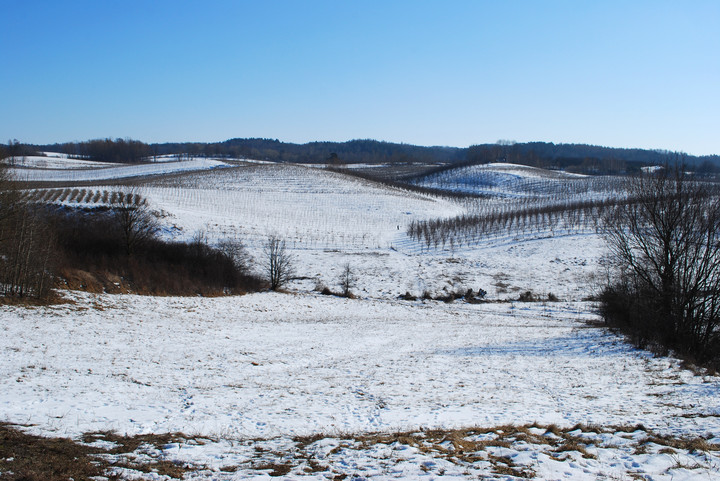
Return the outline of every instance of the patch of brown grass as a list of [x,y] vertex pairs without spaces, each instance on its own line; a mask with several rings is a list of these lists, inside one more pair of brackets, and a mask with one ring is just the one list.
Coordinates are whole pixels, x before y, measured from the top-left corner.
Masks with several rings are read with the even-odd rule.
[[488,459],[491,463],[493,472],[506,476],[512,476],[522,478],[535,478],[535,473],[532,469],[519,467],[509,458],[489,455]]
[[290,472],[294,467],[292,464],[270,463],[266,463],[253,466],[254,469],[260,471],[269,471],[269,476],[276,477],[284,476]]
[[51,290],[47,297],[41,298],[30,297],[26,296],[22,297],[0,295],[0,305],[34,307],[67,304],[71,304],[75,302],[68,299],[61,295],[61,293],[55,290]]
[[596,459],[597,457],[586,450],[586,445],[575,438],[570,438],[572,439],[567,439],[555,449],[555,453],[570,452],[579,452],[583,458],[588,459]]
[[720,445],[710,443],[705,439],[698,437],[675,438],[667,436],[663,436],[651,433],[643,440],[639,442],[642,444],[652,443],[677,450],[685,450],[691,453],[694,452],[720,451]]
[[[66,481],[70,479],[77,481],[89,481],[98,477],[104,477],[112,481],[120,479],[118,475],[111,474],[111,468],[127,468],[145,473],[154,473],[176,479],[182,479],[186,474],[204,467],[185,465],[162,459],[153,459],[149,462],[140,463],[132,460],[131,454],[145,444],[159,449],[172,442],[184,442],[188,437],[178,434],[145,435],[128,437],[108,432],[102,433],[91,433],[84,436],[80,442],[65,438],[48,438],[26,434],[16,427],[6,423],[0,423],[0,477],[5,481]],[[113,442],[116,447],[104,448],[85,445],[100,440]]]
[[[106,476],[106,464],[93,456],[101,451],[88,446],[84,446],[65,438],[45,438],[26,434],[5,423],[0,423],[0,477],[5,481],[66,481],[70,479],[77,481],[83,481],[100,476]],[[114,476],[109,476],[110,481],[118,479]]]
[[82,437],[82,442],[89,443],[100,440],[107,441],[116,444],[118,447],[105,451],[109,454],[115,454],[130,453],[135,451],[142,445],[148,445],[160,448],[165,445],[172,443],[178,443],[186,441],[189,437],[178,433],[156,434],[151,434],[132,436],[122,436],[110,431],[100,432],[88,433]]

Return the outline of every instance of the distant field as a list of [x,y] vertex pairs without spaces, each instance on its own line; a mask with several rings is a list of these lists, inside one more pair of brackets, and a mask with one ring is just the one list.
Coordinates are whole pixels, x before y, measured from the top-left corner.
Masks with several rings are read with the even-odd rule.
[[[240,239],[260,263],[263,244],[268,235],[276,234],[286,239],[291,250],[297,257],[299,279],[295,285],[310,290],[317,284],[335,286],[341,266],[349,262],[356,269],[359,279],[357,291],[373,296],[396,296],[407,292],[420,297],[425,291],[435,295],[462,289],[481,288],[492,294],[505,297],[531,290],[579,299],[591,295],[585,283],[601,253],[601,244],[596,237],[586,238],[583,257],[591,260],[581,265],[577,254],[564,243],[550,242],[551,232],[533,230],[523,235],[532,243],[515,245],[517,236],[490,236],[482,242],[483,250],[467,245],[450,248],[450,244],[427,249],[423,242],[408,237],[408,228],[413,221],[453,218],[461,215],[509,208],[506,197],[483,199],[444,198],[400,189],[319,168],[284,164],[247,164],[177,173],[175,163],[163,163],[166,174],[151,177],[133,176],[124,188],[121,180],[110,185],[84,183],[82,187],[61,187],[33,190],[29,196],[42,201],[89,207],[107,204],[114,192],[131,190],[147,199],[151,207],[161,213],[164,235],[171,238],[188,240],[201,231],[212,243],[227,238]],[[528,169],[515,166],[500,165],[500,174]],[[543,174],[554,181],[565,178],[555,173]],[[578,266],[568,275],[565,270],[572,265]],[[123,167],[134,173],[137,167]],[[542,252],[552,246],[553,253]],[[541,177],[534,169],[533,178]]]
[[67,159],[47,160],[43,157],[30,157],[11,169],[11,173],[16,180],[24,182],[50,182],[61,183],[88,182],[114,179],[135,178],[154,175],[163,175],[180,172],[203,170],[220,167],[228,165],[221,161],[209,159],[197,159],[185,161],[137,164],[112,164],[82,161]]

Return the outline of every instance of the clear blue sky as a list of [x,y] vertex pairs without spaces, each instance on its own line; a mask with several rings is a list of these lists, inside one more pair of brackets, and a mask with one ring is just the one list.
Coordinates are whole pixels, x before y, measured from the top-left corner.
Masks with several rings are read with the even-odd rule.
[[502,139],[665,149],[698,154],[720,154],[720,0],[422,1],[271,1],[0,0],[0,138],[38,144],[109,137],[129,137],[149,142],[182,141],[219,141],[237,137],[268,137],[290,142],[366,138],[423,145],[465,146]]

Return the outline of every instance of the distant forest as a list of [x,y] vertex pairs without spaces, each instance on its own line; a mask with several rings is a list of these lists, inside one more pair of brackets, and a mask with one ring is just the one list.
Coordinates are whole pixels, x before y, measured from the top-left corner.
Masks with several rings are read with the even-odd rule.
[[243,139],[239,138],[213,143],[194,142],[149,144],[136,140],[119,138],[46,145],[27,145],[12,141],[5,145],[0,145],[0,155],[7,156],[29,155],[34,152],[46,151],[64,153],[76,158],[107,162],[141,162],[150,157],[165,155],[218,157],[296,163],[325,163],[338,166],[346,164],[414,164],[437,165],[439,169],[493,162],[506,162],[585,173],[603,174],[634,172],[644,165],[656,165],[679,161],[701,173],[717,173],[720,169],[720,156],[693,156],[667,151],[613,148],[581,144],[556,144],[548,142],[515,143],[501,141],[497,143],[476,145],[465,148],[435,146],[427,147],[370,140],[353,140],[346,142],[312,142],[304,144],[285,143],[278,140],[254,138]]

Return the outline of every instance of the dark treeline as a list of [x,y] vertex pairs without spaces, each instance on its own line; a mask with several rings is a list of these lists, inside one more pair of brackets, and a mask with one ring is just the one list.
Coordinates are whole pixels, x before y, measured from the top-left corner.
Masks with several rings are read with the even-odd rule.
[[[493,162],[507,162],[546,168],[556,168],[585,173],[603,174],[637,172],[641,166],[651,164],[663,165],[680,154],[666,151],[612,148],[580,144],[557,144],[546,142],[481,144],[466,148],[444,147],[426,147],[369,140],[353,140],[346,142],[313,142],[305,144],[286,143],[271,139],[232,139],[224,142],[214,143],[173,143],[152,145],[157,153],[165,155],[185,153],[191,155],[220,156],[281,162],[346,164],[365,163],[405,163],[438,164],[439,169]],[[720,156],[682,156],[685,163],[696,168],[701,167],[713,173],[720,165]]]
[[617,148],[604,147],[585,144],[556,144],[549,142],[508,143],[499,142],[495,144],[473,145],[468,150],[468,160],[476,160],[487,159],[488,154],[494,159],[506,157],[510,161],[516,158],[525,156],[535,159],[554,159],[562,161],[583,159],[611,160],[649,164],[662,163],[675,152],[656,150]]
[[705,173],[715,173],[719,171],[720,163],[720,156],[692,156],[675,152],[655,150],[614,148],[582,144],[557,144],[546,142],[530,142],[528,143],[505,143],[474,145],[468,148],[466,165],[474,165],[492,162],[507,162],[543,168],[559,169],[586,174],[617,174],[638,173],[642,166],[674,164],[678,160],[695,170]]
[[564,169],[581,173],[604,174],[631,173],[648,164],[662,165],[680,156],[685,164],[705,173],[716,173],[720,166],[720,156],[694,156],[656,150],[611,148],[582,144],[556,144],[548,142],[515,143],[507,142],[473,145],[467,148],[445,147],[427,147],[370,140],[353,140],[345,142],[312,142],[304,144],[287,143],[274,139],[250,138],[236,138],[221,142],[207,143],[193,142],[150,144],[130,139],[103,139],[47,145],[24,146],[15,140],[0,149],[6,155],[27,155],[29,150],[62,152],[80,158],[108,162],[139,162],[156,155],[198,156],[253,159],[277,162],[308,163],[326,163],[337,165],[363,163],[373,164],[386,163],[401,164],[406,163],[437,164],[439,169],[493,162],[506,162],[548,168]]
[[173,143],[159,144],[155,146],[159,154],[170,154],[187,153],[191,155],[223,156],[234,158],[244,158],[280,162],[305,163],[328,163],[340,165],[347,163],[451,163],[460,162],[465,159],[465,149],[450,147],[426,147],[369,140],[353,140],[346,142],[314,142],[303,144],[288,143],[270,139],[243,139],[238,138],[216,143]]
[[114,140],[109,138],[107,139],[98,139],[81,142],[73,142],[41,146],[35,146],[37,150],[64,153],[76,158],[96,161],[100,162],[121,163],[139,163],[156,154],[152,146],[136,140],[119,138]]
[[13,139],[8,141],[6,145],[0,143],[0,159],[8,158],[13,158],[20,157],[28,155],[32,155],[37,151],[33,147],[25,144],[20,143],[17,139]]

